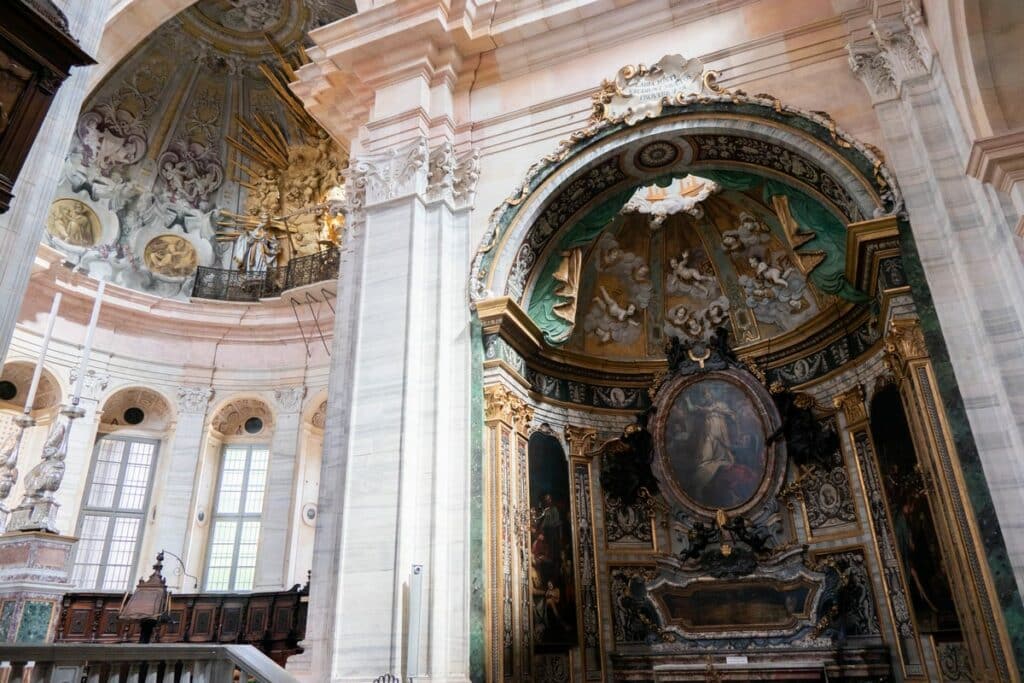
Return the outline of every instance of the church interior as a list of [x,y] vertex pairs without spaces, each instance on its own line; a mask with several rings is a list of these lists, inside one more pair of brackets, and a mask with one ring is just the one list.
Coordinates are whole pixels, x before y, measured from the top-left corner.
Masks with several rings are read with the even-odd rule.
[[760,681],[989,683],[1024,679],[1024,3],[1011,0],[7,0],[0,28],[0,683],[494,683]]

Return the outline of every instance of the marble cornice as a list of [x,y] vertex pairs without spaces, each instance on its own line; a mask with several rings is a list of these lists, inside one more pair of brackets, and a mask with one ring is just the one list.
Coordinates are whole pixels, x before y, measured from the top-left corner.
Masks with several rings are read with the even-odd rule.
[[975,140],[972,146],[966,169],[967,174],[992,185],[1001,192],[1009,193],[1017,183],[1024,182],[1024,129]]

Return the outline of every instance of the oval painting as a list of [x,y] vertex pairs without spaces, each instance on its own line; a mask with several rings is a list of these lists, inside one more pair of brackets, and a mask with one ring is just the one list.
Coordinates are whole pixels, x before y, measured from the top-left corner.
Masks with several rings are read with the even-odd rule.
[[56,238],[68,244],[78,247],[90,247],[96,245],[101,237],[102,227],[98,217],[91,207],[77,199],[69,198],[62,198],[53,202],[47,219],[46,228],[49,233]]
[[684,387],[675,397],[670,406],[665,424],[663,450],[679,488],[696,504],[709,509],[727,509],[737,507],[749,501],[758,490],[766,472],[766,428],[755,400],[743,387],[722,379],[708,378]]
[[169,277],[185,277],[192,274],[196,270],[198,263],[197,253],[193,245],[187,240],[177,235],[160,235],[150,240],[144,248],[144,260],[147,267],[154,272]]

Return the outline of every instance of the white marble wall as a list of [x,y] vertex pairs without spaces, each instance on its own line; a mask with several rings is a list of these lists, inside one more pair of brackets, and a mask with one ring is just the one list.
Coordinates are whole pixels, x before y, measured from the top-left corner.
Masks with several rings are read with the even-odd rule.
[[[160,448],[152,477],[152,491],[145,517],[134,579],[148,575],[156,553],[164,549],[183,559],[184,572],[170,556],[165,561],[167,584],[178,593],[195,591],[194,575],[202,587],[212,508],[224,439],[210,428],[217,408],[239,393],[242,386],[253,387],[269,401],[278,398],[273,432],[268,437],[272,454],[264,507],[264,535],[260,543],[255,590],[281,590],[306,580],[312,557],[312,546],[292,547],[293,535],[299,516],[296,492],[302,484],[298,473],[318,469],[320,440],[307,438],[308,427],[303,426],[314,413],[305,399],[306,386],[264,387],[233,373],[211,380],[209,371],[192,368],[192,377],[169,383],[160,379],[167,368],[156,358],[134,358],[130,362],[101,349],[93,354],[93,371],[87,378],[81,404],[87,413],[71,426],[64,481],[58,494],[57,528],[63,533],[74,535],[99,432],[110,433],[110,424],[101,425],[105,401],[122,389],[143,386],[163,396],[171,408],[166,431],[152,432],[125,426],[114,432],[159,440]],[[6,502],[12,508],[22,499],[24,475],[38,462],[51,419],[41,414],[38,426],[27,431],[18,465],[22,476]],[[70,369],[77,366],[79,348],[57,338],[48,357],[47,370],[62,386],[65,401],[70,387]],[[33,361],[38,355],[39,337],[18,327],[6,361]],[[309,392],[322,401],[322,392],[314,388]],[[305,491],[305,497],[315,500],[316,492]],[[198,521],[198,512],[203,511],[205,520]]]

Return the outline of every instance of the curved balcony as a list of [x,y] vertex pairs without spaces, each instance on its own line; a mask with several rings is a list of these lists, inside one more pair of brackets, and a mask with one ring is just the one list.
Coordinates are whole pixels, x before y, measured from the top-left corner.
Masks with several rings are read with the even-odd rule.
[[340,262],[340,250],[335,245],[320,252],[292,259],[284,266],[251,273],[235,270],[206,267],[198,267],[192,293],[193,298],[225,301],[252,302],[262,299],[278,297],[287,290],[336,279],[338,275]]

